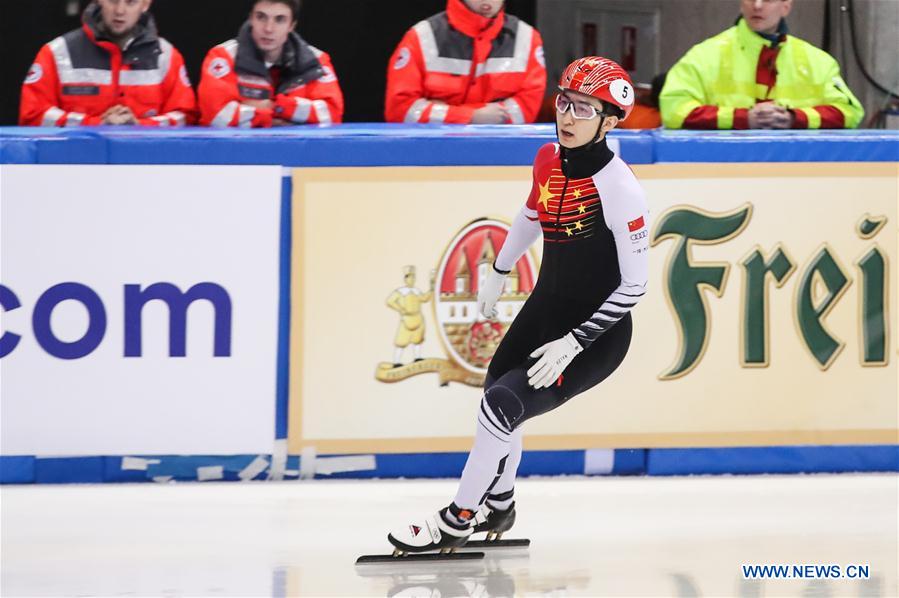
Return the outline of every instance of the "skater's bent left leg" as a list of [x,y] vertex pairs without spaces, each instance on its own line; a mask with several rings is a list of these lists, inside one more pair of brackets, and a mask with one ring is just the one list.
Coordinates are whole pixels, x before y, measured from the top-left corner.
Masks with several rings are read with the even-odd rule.
[[600,383],[618,367],[626,354],[631,332],[630,319],[626,318],[610,331],[601,342],[596,342],[567,369],[564,377],[550,387],[539,389],[532,388],[528,382],[527,369],[534,363],[530,360],[502,374],[498,379],[489,381],[478,411],[478,424],[474,445],[464,468],[452,510],[461,513],[456,522],[462,523],[470,514],[477,511],[492,494],[491,507],[502,509],[512,504],[511,493],[521,456],[521,425],[529,419],[556,409],[571,398]]
[[487,501],[491,507],[503,510],[507,509],[513,501],[512,498],[517,471],[520,464],[522,453],[522,427],[518,426],[513,432],[511,436],[509,455],[502,473],[498,481],[487,497]]
[[507,373],[487,389],[479,407],[478,422],[474,445],[465,466],[455,499],[454,504],[464,510],[474,512],[482,505],[491,493],[500,494],[508,493],[512,488],[521,456],[521,433],[518,426],[529,418],[549,410],[561,403],[557,392],[553,388],[537,390],[528,386],[525,368],[518,368]]
[[486,390],[479,408],[474,445],[468,457],[454,502],[456,506],[472,514],[478,509],[494,486],[498,483],[505,470],[512,446],[514,424],[523,412],[523,405],[521,399],[503,385],[495,384]]

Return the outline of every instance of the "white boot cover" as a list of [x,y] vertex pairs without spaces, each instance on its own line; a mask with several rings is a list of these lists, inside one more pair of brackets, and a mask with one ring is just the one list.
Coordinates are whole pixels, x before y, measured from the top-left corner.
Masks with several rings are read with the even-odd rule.
[[426,518],[407,525],[392,532],[388,536],[389,542],[397,548],[407,552],[423,552],[455,547],[463,545],[472,533],[471,525],[464,529],[458,529],[449,525],[439,512]]

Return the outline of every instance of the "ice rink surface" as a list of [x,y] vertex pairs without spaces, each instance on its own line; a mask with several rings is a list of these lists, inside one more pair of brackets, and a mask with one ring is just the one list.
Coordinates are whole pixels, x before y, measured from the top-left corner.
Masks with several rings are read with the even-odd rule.
[[[454,481],[342,481],[62,486],[5,486],[0,489],[2,508],[2,596],[423,596],[427,597],[494,596],[850,596],[854,597],[897,596],[897,510],[899,506],[899,476],[882,475],[656,478],[564,478],[520,480],[517,487],[518,523],[506,537],[530,537],[531,549],[489,553],[485,561],[453,564],[406,563],[357,567],[353,563],[359,554],[390,552],[385,537],[390,528],[448,503],[456,489]],[[770,564],[869,565],[870,579],[746,580],[742,576],[741,564]]]

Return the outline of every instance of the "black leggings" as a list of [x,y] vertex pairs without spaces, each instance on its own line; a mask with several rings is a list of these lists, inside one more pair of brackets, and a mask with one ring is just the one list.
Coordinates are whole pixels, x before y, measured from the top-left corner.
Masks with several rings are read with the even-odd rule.
[[573,397],[599,384],[616,370],[626,356],[632,336],[632,318],[628,314],[596,340],[592,345],[575,357],[558,382],[547,388],[536,390],[528,384],[527,370],[538,360],[529,354],[547,342],[560,338],[591,316],[596,305],[578,305],[569,300],[550,299],[532,295],[521,310],[501,342],[489,366],[484,389],[489,400],[491,388],[503,395],[500,402],[514,401],[516,408],[507,407],[501,410],[506,414],[514,416],[508,422],[513,430],[528,419],[555,409]]

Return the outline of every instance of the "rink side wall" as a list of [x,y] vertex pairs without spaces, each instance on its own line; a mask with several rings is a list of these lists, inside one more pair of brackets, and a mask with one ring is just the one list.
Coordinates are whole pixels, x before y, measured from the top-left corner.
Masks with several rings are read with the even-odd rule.
[[[425,346],[430,372],[409,371],[405,380],[376,379],[377,359],[389,360],[396,319],[383,303],[409,263],[417,265],[417,288],[427,290],[428,270],[442,265],[436,257],[386,251],[357,273],[344,267],[376,255],[377,233],[368,238],[319,235],[314,225],[333,208],[336,223],[355,213],[350,195],[328,198],[328,180],[371,192],[359,205],[377,200],[377,185],[397,184],[397,213],[385,196],[386,218],[415,237],[414,219],[439,221],[400,194],[439,200],[427,177],[458,185],[458,173],[487,185],[530,184],[527,170],[537,149],[555,138],[552,126],[486,127],[347,125],[341,127],[261,131],[0,128],[2,259],[0,349],[0,483],[67,483],[421,477],[457,477],[464,466],[478,394],[476,378],[430,335]],[[897,207],[899,187],[899,133],[890,131],[750,132],[652,132],[617,132],[610,144],[650,187],[667,188],[709,164],[738,176],[761,167],[775,181],[831,169],[844,179],[874,173],[894,186],[883,228],[871,213],[869,241],[886,246],[884,356],[858,357],[865,342],[850,338],[831,355],[810,354],[821,362],[786,390],[811,405],[820,389],[826,423],[794,421],[803,410],[785,415],[792,426],[760,434],[758,428],[694,430],[692,434],[665,434],[704,409],[701,397],[671,418],[660,387],[696,394],[684,385],[692,369],[647,372],[653,381],[637,391],[655,395],[643,414],[649,431],[614,434],[641,413],[572,412],[534,430],[519,471],[523,475],[679,475],[899,471],[896,356]],[[841,285],[809,270],[811,305],[825,317],[844,291],[879,289],[860,274],[858,256],[827,238],[836,268],[850,275]],[[361,421],[356,436],[336,436],[323,408],[350,414],[355,407],[388,413],[382,425],[424,429],[420,436],[370,438],[378,422]],[[513,216],[518,197],[483,200],[483,207],[459,205],[444,214],[457,230],[477,217]],[[173,344],[170,315],[152,301],[190,296],[205,300],[190,309],[183,358]],[[332,307],[339,304],[342,321],[365,337],[359,344],[324,342],[316,355],[303,335],[325,338]],[[418,391],[450,399],[448,424],[416,423],[442,407],[416,404]],[[356,380],[312,367],[332,351],[366,376]],[[740,369],[735,397],[746,392],[765,363]],[[28,318],[39,296],[44,303],[43,341]],[[417,234],[449,254],[451,234],[436,238],[424,227]],[[361,306],[355,287],[373,282],[377,301]],[[716,358],[738,360],[703,350],[705,372],[714,371]],[[733,297],[744,269],[730,258]],[[668,257],[674,244],[660,238],[652,250]],[[772,257],[775,243],[757,239],[764,259]],[[88,307],[88,318],[69,305],[53,310],[70,299]],[[621,397],[630,378],[604,388]],[[406,400],[413,417],[390,414]],[[361,406],[382,396],[391,408]],[[345,298],[327,286],[352,285]],[[863,423],[837,428],[839,416]],[[92,326],[101,310],[104,324],[99,334]],[[233,314],[233,325],[219,325],[223,313]],[[753,219],[778,218],[756,208]],[[805,253],[794,260],[802,270],[808,261]],[[109,212],[109,222],[88,215]],[[707,259],[697,246],[693,259]],[[320,390],[333,384],[333,397]]]

